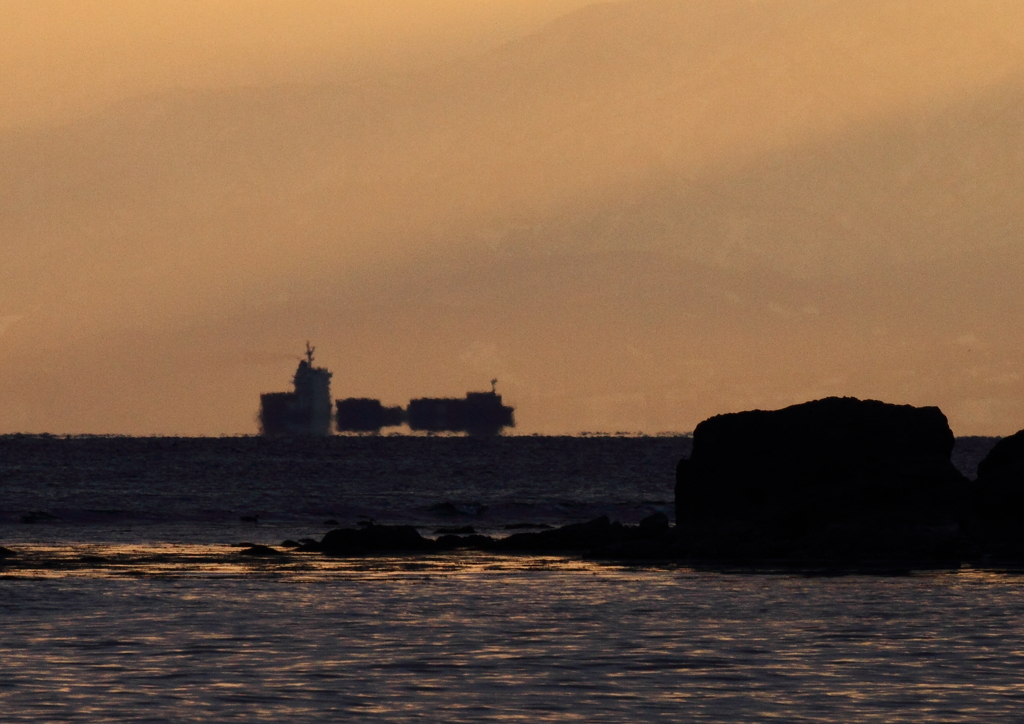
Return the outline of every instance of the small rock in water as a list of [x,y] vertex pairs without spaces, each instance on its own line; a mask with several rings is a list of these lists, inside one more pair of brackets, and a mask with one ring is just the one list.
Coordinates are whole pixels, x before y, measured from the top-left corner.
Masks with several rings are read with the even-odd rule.
[[324,553],[339,555],[351,555],[356,553],[385,551],[394,552],[409,552],[430,550],[435,547],[434,541],[423,538],[413,526],[370,525],[362,528],[352,529],[336,529],[328,532],[319,544]]
[[607,516],[601,516],[588,522],[568,525],[553,529],[539,532],[526,532],[513,534],[494,543],[499,550],[522,551],[584,551],[602,547],[620,542],[628,535],[627,529],[619,523],[612,523]]
[[256,544],[239,552],[240,555],[255,556],[262,557],[281,556],[285,554],[269,546]]
[[449,550],[465,548],[479,550],[486,550],[492,548],[495,542],[492,538],[478,534],[468,535],[450,535],[443,535],[436,540],[436,546],[438,550]]
[[0,546],[0,559],[11,557],[17,555],[16,552],[6,547]]
[[322,548],[320,541],[309,538],[303,538],[298,542],[299,544],[295,550],[302,553],[309,552],[321,552]]

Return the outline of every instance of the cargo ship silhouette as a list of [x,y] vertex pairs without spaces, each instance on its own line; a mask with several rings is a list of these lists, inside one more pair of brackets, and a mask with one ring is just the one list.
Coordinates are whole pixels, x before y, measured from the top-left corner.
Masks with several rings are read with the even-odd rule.
[[293,379],[294,392],[261,393],[260,426],[263,435],[302,435],[327,436],[332,433],[332,412],[336,428],[340,432],[378,433],[382,428],[406,424],[413,431],[466,433],[470,435],[498,435],[506,428],[514,427],[514,408],[504,404],[496,389],[497,379],[491,380],[491,391],[468,392],[464,398],[419,398],[411,400],[406,408],[384,406],[379,400],[368,398],[351,398],[337,400],[332,411],[330,390],[331,373],[325,368],[313,366],[315,348],[306,343],[306,359],[301,360]]

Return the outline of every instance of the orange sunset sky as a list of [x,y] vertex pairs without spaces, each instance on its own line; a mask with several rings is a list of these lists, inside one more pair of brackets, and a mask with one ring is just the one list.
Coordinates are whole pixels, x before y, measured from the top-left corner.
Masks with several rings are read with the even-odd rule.
[[1017,0],[409,0],[4,0],[0,31],[0,433],[254,434],[260,392],[286,390],[307,338],[333,374],[333,397],[367,396],[395,406],[418,396],[460,396],[496,378],[522,433],[688,431],[711,414],[844,395],[943,408],[956,435],[1006,435],[1024,427],[1024,5]]

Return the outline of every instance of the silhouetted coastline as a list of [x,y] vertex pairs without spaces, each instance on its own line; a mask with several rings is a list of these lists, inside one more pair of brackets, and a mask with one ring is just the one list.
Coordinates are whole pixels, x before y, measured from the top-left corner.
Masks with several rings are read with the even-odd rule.
[[296,551],[341,555],[469,549],[505,553],[572,553],[600,559],[680,561],[698,565],[897,571],[925,568],[1024,564],[1024,532],[1021,525],[1024,500],[1024,431],[1000,441],[977,466],[978,480],[970,481],[952,462],[955,439],[942,412],[936,407],[920,408],[852,398],[826,398],[774,411],[753,411],[716,416],[701,423],[694,432],[692,454],[677,463],[675,493],[676,526],[671,526],[667,516],[659,512],[631,526],[612,521],[606,516],[538,532],[522,532],[501,538],[472,534],[424,538],[413,526],[374,526],[333,530],[322,539],[297,546]]
[[[717,416],[701,423],[691,437],[643,438],[480,438],[352,437],[128,438],[13,435],[0,437],[0,457],[8,480],[58,489],[79,483],[91,491],[118,479],[129,491],[167,480],[189,480],[192,486],[247,485],[267,490],[291,482],[299,489],[313,481],[329,492],[332,480],[389,483],[404,480],[381,504],[420,512],[407,522],[381,508],[353,526],[337,525],[343,515],[318,515],[331,530],[270,545],[265,541],[245,545],[242,556],[282,560],[294,555],[361,556],[482,552],[498,555],[561,555],[613,561],[656,562],[735,569],[872,570],[895,572],[922,568],[1011,567],[1024,564],[1024,535],[1021,531],[1024,431],[1007,438],[954,438],[941,410],[831,397],[775,411],[753,411]],[[553,494],[600,479],[611,496],[622,481],[655,476],[664,481],[652,487],[671,490],[675,461],[674,500],[644,504],[648,512],[628,524],[606,514],[570,522],[528,516],[530,508],[507,508],[494,518],[496,502],[453,498],[440,502],[406,500],[426,474],[432,476],[435,494],[458,490],[464,477],[501,489],[512,478]],[[127,515],[117,510],[14,509],[5,505],[0,522],[33,526],[61,526]],[[251,520],[254,531],[264,530],[262,512],[248,506],[218,519]],[[0,555],[8,567],[20,556],[13,542]],[[976,481],[962,474],[977,469]]]
[[978,481],[970,481],[952,462],[955,439],[942,412],[936,407],[920,408],[852,398],[826,398],[774,411],[753,411],[716,416],[701,423],[694,432],[692,454],[677,463],[675,493],[676,526],[661,512],[629,526],[604,517],[538,532],[522,532],[503,537],[445,534],[436,539],[424,538],[413,526],[375,526],[333,530],[317,542],[308,542],[295,550],[340,555],[468,549],[509,553],[569,553],[614,560],[666,560],[701,564],[893,570],[1024,563],[1024,533],[1021,529],[1024,467],[1024,431],[1000,441],[977,466]]

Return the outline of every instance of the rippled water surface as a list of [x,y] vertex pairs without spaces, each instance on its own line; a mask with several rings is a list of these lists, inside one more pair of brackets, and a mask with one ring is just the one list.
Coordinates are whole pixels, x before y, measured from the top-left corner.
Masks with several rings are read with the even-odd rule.
[[458,556],[449,558],[345,560],[332,570],[286,571],[261,563],[209,572],[147,575],[97,572],[0,580],[0,662],[0,719],[11,721],[304,720],[548,721],[934,721],[1018,720],[1024,708],[1024,604],[1020,577],[967,571],[900,577],[728,574],[672,568],[623,568],[569,560]]
[[[57,543],[72,540],[147,542],[231,543],[244,538],[263,543],[277,543],[287,537],[319,537],[333,525],[354,525],[361,519],[421,526],[428,533],[439,526],[472,525],[481,533],[502,534],[506,525],[528,522],[556,525],[587,520],[603,514],[630,524],[658,510],[672,515],[675,462],[690,450],[690,438],[585,438],[343,437],[290,440],[251,438],[49,438],[0,436],[0,542]],[[258,527],[239,519],[259,515]]]

